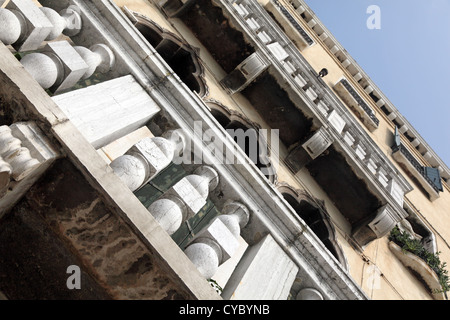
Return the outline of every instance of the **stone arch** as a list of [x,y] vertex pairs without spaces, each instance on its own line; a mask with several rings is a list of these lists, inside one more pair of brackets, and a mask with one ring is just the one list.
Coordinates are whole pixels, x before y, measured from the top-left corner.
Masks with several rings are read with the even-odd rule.
[[213,116],[225,130],[234,130],[241,129],[245,132],[249,132],[255,134],[255,138],[257,141],[257,149],[258,157],[251,157],[250,153],[249,146],[239,145],[271,183],[276,183],[276,171],[270,159],[270,149],[267,142],[259,133],[260,125],[252,121],[240,113],[230,109],[219,102],[215,100],[207,100],[205,102]]
[[134,24],[138,30],[155,49],[187,86],[201,97],[208,95],[208,90],[204,76],[204,68],[200,62],[198,54],[196,50],[173,33],[166,30],[161,27],[147,17],[138,13],[132,12],[136,20]]
[[278,190],[289,204],[303,221],[305,222],[334,257],[338,260],[345,269],[348,269],[347,261],[342,249],[337,241],[335,229],[332,223],[330,216],[326,210],[324,202],[315,198],[314,198],[305,192],[297,190],[286,184],[278,184]]

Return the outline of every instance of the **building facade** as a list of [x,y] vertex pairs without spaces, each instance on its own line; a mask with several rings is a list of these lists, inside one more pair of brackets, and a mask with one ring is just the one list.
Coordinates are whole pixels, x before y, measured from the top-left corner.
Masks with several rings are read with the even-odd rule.
[[286,300],[447,299],[448,280],[444,263],[450,260],[450,170],[326,28],[303,0],[94,0],[7,0],[2,2],[0,34],[0,196],[0,293],[6,299],[247,299]]

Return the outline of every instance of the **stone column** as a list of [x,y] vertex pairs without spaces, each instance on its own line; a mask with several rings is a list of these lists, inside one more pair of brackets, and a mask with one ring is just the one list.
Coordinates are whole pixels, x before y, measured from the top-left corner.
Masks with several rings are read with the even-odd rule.
[[205,204],[210,191],[215,189],[219,182],[219,177],[216,171],[211,166],[199,166],[194,173],[183,178],[172,187],[157,200],[152,203],[147,209],[160,224],[171,236],[181,225],[185,221],[197,214]]
[[[167,132],[164,136],[168,138],[160,137],[150,137],[143,139],[137,143],[124,154],[111,162],[110,166],[114,171],[125,183],[129,187],[131,191],[135,191],[147,183],[173,161],[177,151],[182,152],[185,146],[185,140],[181,130]],[[181,147],[176,147],[179,142]]]
[[206,227],[196,235],[196,236],[186,248],[185,253],[194,264],[200,272],[206,279],[210,279],[217,271],[218,267],[233,256],[239,246],[238,238],[240,235],[240,230],[246,226],[249,220],[249,211],[244,205],[238,202],[230,202],[225,205],[221,215],[217,217]]

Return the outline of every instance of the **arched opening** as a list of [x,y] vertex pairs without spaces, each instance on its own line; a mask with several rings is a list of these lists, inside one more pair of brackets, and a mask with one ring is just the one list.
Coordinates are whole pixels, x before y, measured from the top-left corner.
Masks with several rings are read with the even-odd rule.
[[232,112],[225,107],[213,102],[207,102],[207,104],[211,110],[211,114],[235,141],[257,167],[266,177],[270,181],[274,184],[276,177],[275,169],[269,158],[269,148],[267,143],[260,133],[257,125],[253,124],[242,116]]
[[201,97],[207,94],[207,90],[206,84],[203,78],[204,70],[200,63],[196,52],[188,44],[184,44],[182,40],[175,35],[162,29],[149,19],[136,13],[134,14],[137,20],[135,26],[145,38],[155,49],[171,68],[186,85],[191,90],[198,93]]
[[347,267],[345,257],[336,239],[335,231],[330,219],[323,206],[318,201],[314,201],[309,195],[299,193],[288,187],[279,188],[284,198],[299,216],[309,227],[328,250],[346,269]]

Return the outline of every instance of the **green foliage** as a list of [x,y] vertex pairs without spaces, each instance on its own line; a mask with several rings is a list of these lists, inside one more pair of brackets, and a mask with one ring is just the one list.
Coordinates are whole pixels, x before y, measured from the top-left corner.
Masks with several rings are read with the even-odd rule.
[[223,292],[223,288],[213,279],[209,279],[208,281],[210,284],[216,291],[219,295]]
[[427,251],[419,240],[414,238],[408,233],[406,231],[402,231],[396,226],[391,232],[389,236],[389,240],[392,241],[401,247],[404,252],[406,251],[414,254],[425,261],[435,272],[438,276],[440,284],[444,293],[450,290],[450,281],[446,267],[446,262],[441,262],[439,256],[440,252],[434,253]]

